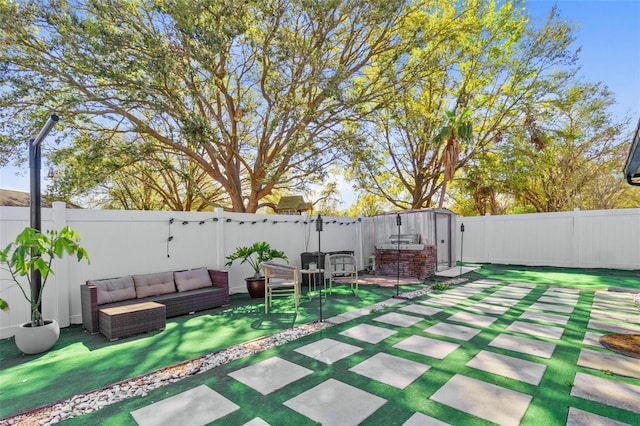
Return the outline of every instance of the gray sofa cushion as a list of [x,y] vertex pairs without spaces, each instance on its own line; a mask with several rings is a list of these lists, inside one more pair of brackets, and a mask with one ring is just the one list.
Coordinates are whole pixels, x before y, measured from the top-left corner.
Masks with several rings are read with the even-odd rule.
[[194,270],[174,272],[175,282],[178,292],[186,291],[213,286],[207,269],[205,268],[192,269]]
[[98,280],[89,280],[88,283],[97,287],[97,304],[100,305],[132,299],[136,299],[136,292],[132,275],[119,278]]
[[135,286],[135,290],[138,298],[140,298],[176,292],[174,281],[174,272],[165,272],[163,273],[159,273],[140,275],[134,275],[133,279]]

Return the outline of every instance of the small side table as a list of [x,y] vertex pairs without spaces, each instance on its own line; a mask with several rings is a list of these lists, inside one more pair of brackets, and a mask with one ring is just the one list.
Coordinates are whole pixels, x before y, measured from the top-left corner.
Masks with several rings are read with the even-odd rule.
[[[320,276],[320,274],[324,273],[324,269],[301,269],[298,271],[302,274],[305,274],[309,275],[309,290],[307,295],[311,301],[313,293],[317,292],[317,287],[318,283],[317,282]],[[326,295],[326,280],[323,284],[324,289]]]
[[116,307],[99,309],[99,328],[101,333],[111,341],[130,335],[153,330],[163,330],[165,327],[166,309],[165,305],[153,302],[145,302],[141,303]]

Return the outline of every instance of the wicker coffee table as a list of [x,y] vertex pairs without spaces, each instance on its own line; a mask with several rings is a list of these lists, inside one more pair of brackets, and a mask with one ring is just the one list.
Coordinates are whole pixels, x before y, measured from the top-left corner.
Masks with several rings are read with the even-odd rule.
[[166,323],[166,309],[165,305],[153,302],[141,303],[110,308],[99,309],[99,331],[111,341],[117,340],[122,337],[153,330],[164,330]]

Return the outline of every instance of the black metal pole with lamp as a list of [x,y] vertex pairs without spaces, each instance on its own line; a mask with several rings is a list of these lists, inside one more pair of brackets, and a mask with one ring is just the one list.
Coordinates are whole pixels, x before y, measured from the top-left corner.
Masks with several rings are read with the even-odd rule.
[[461,235],[461,248],[460,267],[460,277],[462,274],[463,256],[463,244],[464,232],[465,228],[464,227],[464,223],[461,223],[460,229]]
[[[41,143],[52,129],[59,118],[56,114],[52,114],[49,118],[40,132],[34,139],[30,139],[29,144],[30,189],[30,227],[41,232]],[[39,294],[42,292],[41,276],[40,272],[31,268],[31,300],[40,300]],[[41,303],[39,303],[37,308],[41,313]]]
[[396,293],[396,297],[399,296],[399,289],[400,267],[400,236],[401,222],[401,218],[400,214],[397,214],[396,219],[396,223],[398,228],[397,255],[397,278]]
[[323,222],[319,213],[316,222],[316,230],[318,234],[318,257],[317,261],[318,275],[317,279],[319,281],[321,277],[323,281],[319,286],[319,314],[320,322],[323,322],[322,301],[322,290],[324,283],[325,278],[323,273],[321,276],[320,269],[325,270],[320,266],[324,264],[321,261],[321,233],[323,229]]

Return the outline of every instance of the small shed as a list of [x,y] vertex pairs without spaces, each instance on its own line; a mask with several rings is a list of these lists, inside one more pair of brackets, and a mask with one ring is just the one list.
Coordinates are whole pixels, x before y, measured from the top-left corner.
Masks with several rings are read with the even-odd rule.
[[378,275],[392,275],[397,273],[400,264],[400,276],[424,278],[434,275],[436,271],[442,271],[455,266],[455,238],[456,216],[453,212],[447,209],[418,209],[384,213],[373,217],[372,227],[366,232],[367,236],[364,251],[370,253],[372,265]]

